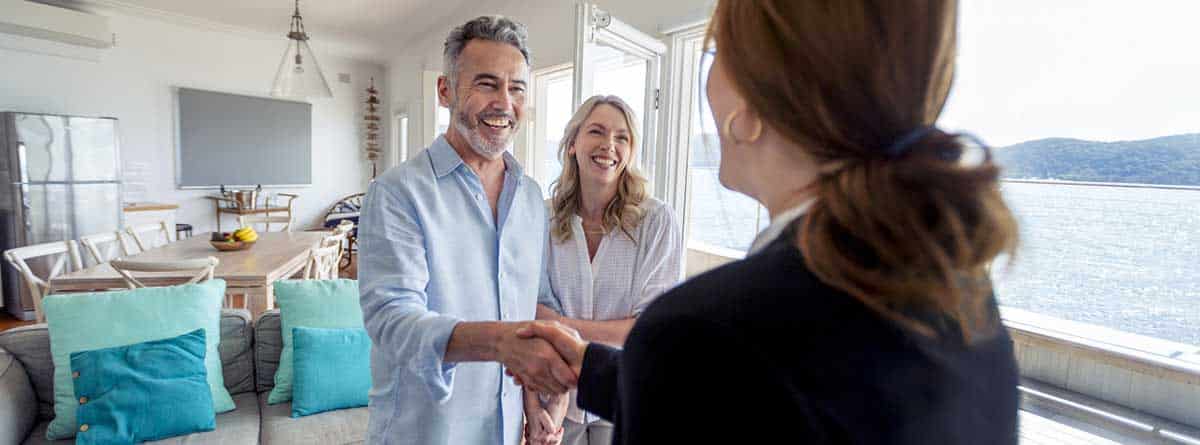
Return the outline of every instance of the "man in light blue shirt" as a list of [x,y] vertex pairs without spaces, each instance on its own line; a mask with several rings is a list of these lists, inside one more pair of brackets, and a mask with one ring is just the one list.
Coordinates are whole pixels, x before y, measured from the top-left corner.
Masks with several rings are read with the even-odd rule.
[[359,240],[361,302],[366,328],[373,341],[368,444],[519,444],[522,433],[522,389],[503,373],[505,367],[535,391],[560,394],[575,384],[575,376],[550,345],[539,338],[519,338],[515,331],[534,318],[539,286],[543,284],[546,220],[539,185],[523,173],[521,167],[508,152],[522,115],[529,68],[524,26],[502,17],[479,17],[452,31],[446,41],[444,74],[438,81],[439,101],[451,110],[452,126],[427,149],[404,164],[383,174],[371,184],[362,210]]

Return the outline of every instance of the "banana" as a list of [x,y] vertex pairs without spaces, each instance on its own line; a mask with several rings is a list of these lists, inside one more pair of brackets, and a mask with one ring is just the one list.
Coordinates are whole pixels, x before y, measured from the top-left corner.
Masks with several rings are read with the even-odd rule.
[[236,230],[233,234],[234,238],[240,241],[244,241],[251,242],[257,240],[258,236],[257,232],[251,227],[243,227]]

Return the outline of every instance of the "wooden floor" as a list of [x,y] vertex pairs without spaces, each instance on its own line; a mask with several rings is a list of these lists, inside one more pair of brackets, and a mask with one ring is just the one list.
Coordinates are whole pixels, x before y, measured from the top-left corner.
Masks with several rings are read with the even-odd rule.
[[[17,327],[32,324],[34,324],[34,321],[24,321],[16,319],[2,309],[0,309],[0,332]],[[357,278],[357,260],[356,255],[351,255],[351,264],[345,269],[340,271],[339,275],[343,278]],[[234,296],[233,307],[243,307],[241,296]]]

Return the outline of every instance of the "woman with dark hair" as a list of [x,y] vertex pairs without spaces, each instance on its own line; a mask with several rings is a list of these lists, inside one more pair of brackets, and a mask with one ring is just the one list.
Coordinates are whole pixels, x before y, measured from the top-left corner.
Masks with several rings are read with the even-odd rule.
[[663,295],[638,318],[622,350],[584,342],[554,323],[540,322],[522,334],[547,338],[579,373],[578,405],[615,422],[615,443],[803,443],[1016,444],[1017,374],[1011,341],[1001,323],[987,270],[993,259],[1016,248],[1016,224],[998,189],[998,170],[986,148],[935,126],[952,84],[956,42],[955,0],[869,1],[865,0],[721,0],[714,13],[707,38],[713,62],[705,88],[721,143],[720,178],[723,185],[752,197],[768,209],[772,221],[756,240],[746,258],[698,276]]

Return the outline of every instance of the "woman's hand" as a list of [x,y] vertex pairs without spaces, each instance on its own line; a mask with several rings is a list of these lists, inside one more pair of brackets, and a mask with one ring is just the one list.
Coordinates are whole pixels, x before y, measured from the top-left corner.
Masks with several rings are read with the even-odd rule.
[[565,400],[569,397],[565,393],[547,397],[540,397],[529,389],[525,389],[527,398],[531,397],[539,402],[530,404],[526,403],[525,409],[526,413],[525,440],[528,445],[559,445],[563,438],[564,429],[562,425],[562,417],[556,417],[549,411],[555,407],[545,405],[556,405],[559,399]]

